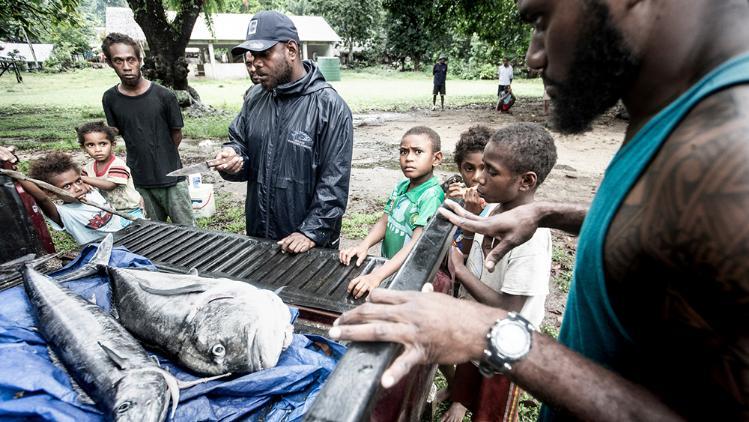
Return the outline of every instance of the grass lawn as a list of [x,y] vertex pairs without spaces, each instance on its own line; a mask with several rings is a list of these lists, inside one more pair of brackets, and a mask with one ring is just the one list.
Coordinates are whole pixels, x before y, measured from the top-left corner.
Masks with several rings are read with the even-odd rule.
[[[119,81],[111,68],[99,69],[89,69],[57,74],[25,73],[23,83],[16,83],[14,78],[0,78],[0,108],[12,105],[40,108],[56,107],[100,110],[102,93]],[[422,72],[404,72],[366,69],[358,71],[343,70],[342,81],[331,83],[356,113],[371,110],[394,110],[401,111],[431,105],[432,80],[429,74]],[[206,104],[236,112],[241,106],[242,96],[250,83],[247,79],[217,81],[202,79],[191,81]],[[491,102],[495,100],[497,82],[493,80],[447,80],[447,102],[451,107],[480,102]],[[513,85],[515,94],[522,97],[541,97],[543,88],[539,79],[529,80],[518,79]]]
[[[89,69],[57,74],[25,73],[23,83],[17,83],[14,78],[0,78],[0,139],[24,149],[55,149],[72,150],[77,148],[74,127],[85,122],[105,118],[100,104],[103,92],[119,81],[111,68],[100,69]],[[432,79],[428,73],[391,71],[380,68],[357,70],[343,70],[342,81],[332,83],[355,113],[371,111],[403,111],[431,106]],[[186,117],[184,133],[189,138],[225,138],[228,125],[241,106],[242,96],[250,83],[245,79],[220,81],[200,79],[191,82],[201,95],[204,102],[217,108],[227,111],[227,115],[198,118]],[[496,80],[457,80],[447,79],[447,104],[449,108],[478,103],[492,103],[496,97]],[[518,79],[513,85],[516,96],[541,97],[543,88],[540,81]]]

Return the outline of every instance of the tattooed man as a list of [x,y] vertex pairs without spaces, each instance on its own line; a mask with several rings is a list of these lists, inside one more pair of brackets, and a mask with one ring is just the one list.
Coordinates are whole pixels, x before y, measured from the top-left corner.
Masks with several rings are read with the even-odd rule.
[[540,202],[489,218],[475,217],[453,204],[441,213],[466,230],[486,234],[487,266],[490,270],[507,251],[528,239],[537,227],[550,227],[580,234],[575,271],[559,342],[540,334],[519,317],[498,309],[455,300],[445,295],[373,291],[369,303],[343,315],[330,333],[334,338],[401,342],[406,348],[381,378],[384,386],[391,385],[418,363],[478,361],[485,372],[500,371],[547,403],[541,419],[630,420],[749,420],[749,75],[749,3],[745,0],[518,0],[519,14],[534,27],[527,55],[528,66],[540,70],[554,106],[553,119],[561,132],[583,132],[594,118],[622,99],[632,119],[621,148],[610,164],[590,207]]

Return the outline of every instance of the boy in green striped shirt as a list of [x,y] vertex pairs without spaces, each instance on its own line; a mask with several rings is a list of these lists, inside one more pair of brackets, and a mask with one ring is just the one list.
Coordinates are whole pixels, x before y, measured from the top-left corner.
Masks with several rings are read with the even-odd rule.
[[417,126],[408,130],[402,137],[400,148],[400,166],[407,179],[398,183],[388,200],[383,214],[360,245],[339,251],[340,262],[348,265],[355,256],[357,267],[365,260],[369,248],[382,240],[382,254],[388,261],[370,273],[353,279],[348,286],[348,291],[357,299],[378,286],[388,277],[399,269],[413,246],[421,235],[423,228],[435,213],[444,200],[444,193],[437,178],[433,174],[434,168],[442,162],[442,157],[440,136],[433,130],[423,126]]

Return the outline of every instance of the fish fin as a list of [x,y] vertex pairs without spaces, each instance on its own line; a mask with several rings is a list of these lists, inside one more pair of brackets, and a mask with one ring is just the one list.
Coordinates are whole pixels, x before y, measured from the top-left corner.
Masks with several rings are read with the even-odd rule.
[[159,361],[157,356],[155,355],[150,355],[151,360],[155,362],[156,365],[160,368],[161,368],[160,361]]
[[98,344],[107,355],[119,368],[119,369],[123,370],[127,369],[127,360],[116,352],[116,351],[101,342],[97,342]]
[[96,251],[91,259],[88,264],[90,264],[95,267],[99,265],[104,266],[108,265],[111,257],[113,246],[113,235],[109,232],[99,244]]
[[216,293],[201,299],[198,303],[193,306],[191,310],[186,317],[186,321],[192,321],[199,311],[205,306],[211,302],[216,300],[225,299],[232,299],[237,296],[231,294],[225,293]]
[[99,244],[94,254],[88,262],[76,270],[62,276],[54,278],[59,282],[64,282],[89,276],[97,273],[101,267],[106,267],[110,260],[113,247],[113,237],[110,232]]
[[195,276],[199,276],[198,269],[194,267],[193,267],[191,268],[190,268],[187,274]]
[[177,287],[169,289],[160,289],[149,286],[139,281],[138,283],[141,289],[149,293],[157,295],[168,296],[173,296],[185,294],[198,293],[202,293],[209,289],[205,286],[200,284],[192,284],[185,286]]
[[222,378],[227,377],[232,375],[232,373],[227,373],[219,375],[210,377],[201,378],[191,381],[184,381],[177,379],[177,383],[180,389],[184,389],[188,388],[207,382]]
[[285,285],[278,288],[279,289],[274,290],[274,292],[276,295],[280,295],[280,294],[287,286]]

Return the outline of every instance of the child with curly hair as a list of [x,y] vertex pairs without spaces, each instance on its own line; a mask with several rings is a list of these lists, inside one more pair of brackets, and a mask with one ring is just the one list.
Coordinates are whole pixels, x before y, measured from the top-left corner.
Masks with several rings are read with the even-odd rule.
[[[31,177],[48,183],[67,192],[70,197],[59,197],[52,193],[44,191],[33,183],[28,181],[21,182],[24,189],[33,196],[42,210],[52,228],[59,231],[67,231],[80,245],[101,239],[108,233],[115,232],[129,225],[131,221],[95,207],[75,201],[74,198],[84,198],[88,202],[110,207],[110,205],[97,189],[93,188],[81,179],[81,170],[68,153],[52,152],[30,163],[29,173]],[[129,214],[135,217],[143,217],[138,208]],[[57,203],[53,200],[59,200],[63,203]]]

